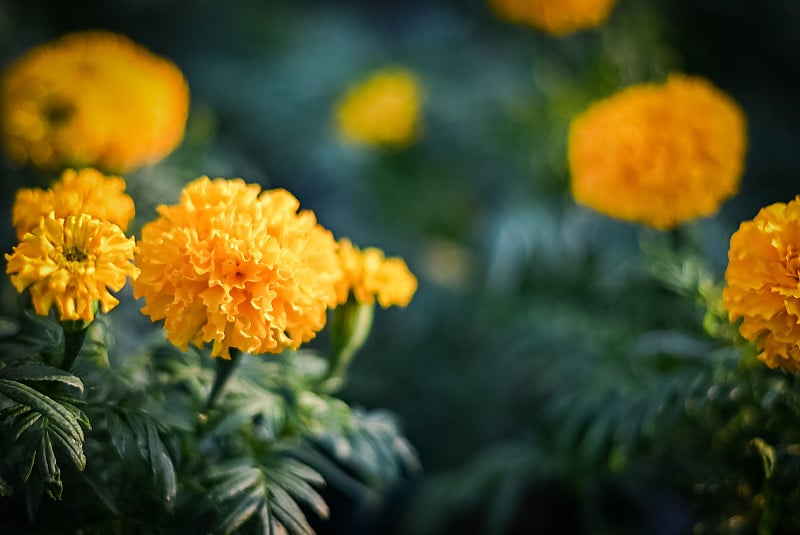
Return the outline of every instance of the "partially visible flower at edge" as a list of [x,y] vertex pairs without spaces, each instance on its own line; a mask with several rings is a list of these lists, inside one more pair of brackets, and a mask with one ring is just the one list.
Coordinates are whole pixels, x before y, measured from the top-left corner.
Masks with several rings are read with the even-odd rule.
[[60,219],[51,213],[39,220],[39,225],[26,235],[10,254],[6,254],[7,266],[6,272],[17,291],[22,292],[29,288],[35,313],[46,316],[55,304],[60,321],[71,320],[93,321],[98,301],[102,311],[106,313],[115,308],[119,301],[109,291],[120,291],[129,277],[135,277],[139,270],[131,263],[135,248],[134,238],[127,238],[119,227],[106,221],[97,220],[87,214],[73,215]]
[[576,201],[611,217],[643,224],[664,230],[694,219],[715,214],[722,202],[738,192],[746,147],[746,120],[739,106],[728,96],[704,79],[674,74],[663,84],[644,84],[632,86],[595,104],[573,120],[569,130],[568,151],[572,193]]
[[792,372],[800,371],[800,196],[787,203],[776,203],[761,209],[753,220],[743,222],[730,239],[729,261],[725,275],[727,286],[723,290],[723,304],[727,310],[731,321],[742,320],[738,330],[745,339],[755,342],[759,351],[758,358],[771,368],[782,367]]
[[570,34],[582,30],[598,26],[604,24],[617,0],[489,0],[489,4],[498,16],[511,22],[530,26],[558,36]]
[[342,277],[332,233],[317,223],[314,213],[307,210],[299,211],[299,201],[286,190],[261,191],[260,186],[235,179],[200,177],[185,187],[178,204],[158,207],[160,217],[144,226],[135,259],[142,273],[133,283],[134,295],[146,299],[142,312],[155,321],[163,320],[168,340],[185,350],[190,342],[198,347],[211,342],[211,356],[229,358],[231,347],[250,353],[278,353],[288,348],[297,348],[314,337],[326,324],[326,310],[336,304],[335,282]]
[[0,122],[3,144],[11,161],[44,169],[92,166],[112,172],[128,172],[142,166],[158,162],[178,146],[182,140],[188,115],[189,91],[182,73],[171,61],[156,55],[122,35],[101,31],[87,31],[69,34],[53,41],[34,47],[7,68],[0,82]]
[[408,145],[417,137],[419,129],[419,119],[422,96],[416,76],[409,70],[397,67],[387,67],[374,72],[366,79],[350,87],[337,104],[335,112],[336,125],[339,135],[344,141],[357,144],[395,146],[400,147]]
[[126,185],[123,178],[116,176],[106,176],[94,169],[87,168],[76,171],[69,169],[63,171],[59,180],[47,191],[36,188],[24,188],[17,192],[12,212],[12,220],[16,230],[18,239],[22,240],[26,233],[38,226],[40,219],[53,211],[56,218],[64,218],[70,215],[88,214],[96,219],[108,221],[118,226],[122,231],[126,231],[135,213],[135,206],[132,198],[124,193]]
[[417,280],[400,257],[385,258],[383,251],[376,248],[368,248],[361,250],[353,245],[347,238],[339,240],[339,256],[345,276],[338,282],[336,288],[339,303],[344,303],[351,293],[358,302],[371,305],[377,300],[382,307],[397,306],[404,307],[409,304],[417,288]]

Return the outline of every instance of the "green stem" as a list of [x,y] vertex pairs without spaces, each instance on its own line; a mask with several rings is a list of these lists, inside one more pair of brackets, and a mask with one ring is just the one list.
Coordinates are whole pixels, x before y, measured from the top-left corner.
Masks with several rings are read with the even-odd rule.
[[222,392],[229,379],[232,375],[241,360],[242,352],[236,348],[230,348],[230,359],[219,358],[215,359],[215,367],[216,373],[212,387],[205,408],[205,412],[211,411]]
[[88,326],[81,322],[65,321],[61,323],[64,336],[64,347],[62,359],[59,366],[64,370],[69,371],[72,366],[84,343],[88,329]]
[[358,303],[352,296],[347,302],[335,310],[331,322],[331,329],[330,333],[332,349],[327,370],[324,376],[320,380],[320,386],[323,391],[331,393],[341,388],[345,382],[347,370],[354,357],[365,343],[371,329],[374,312],[374,305]]

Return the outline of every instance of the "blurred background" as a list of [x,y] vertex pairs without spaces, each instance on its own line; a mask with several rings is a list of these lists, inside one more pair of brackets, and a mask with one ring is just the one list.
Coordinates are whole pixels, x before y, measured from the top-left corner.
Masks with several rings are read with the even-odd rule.
[[[666,442],[681,445],[662,452],[656,429],[688,414],[685,405],[664,411],[700,372],[672,373],[680,366],[664,355],[705,362],[716,347],[703,335],[703,309],[654,279],[641,250],[666,239],[658,233],[608,219],[577,206],[571,199],[565,149],[569,120],[595,100],[633,83],[662,80],[673,70],[706,77],[741,104],[749,122],[749,148],[741,192],[714,218],[691,224],[686,232],[718,280],[723,276],[730,233],[767,203],[789,200],[799,193],[800,106],[797,99],[800,4],[787,0],[770,0],[757,4],[736,0],[619,0],[605,26],[560,38],[498,19],[483,0],[293,0],[101,0],[77,3],[48,0],[0,0],[0,65],[6,65],[30,47],[74,30],[103,29],[119,32],[179,65],[192,91],[190,115],[184,144],[161,164],[127,175],[129,193],[137,200],[137,228],[154,217],[156,204],[176,201],[182,184],[199,176],[237,177],[293,192],[335,235],[403,257],[420,280],[419,289],[409,308],[378,311],[370,340],[355,362],[342,396],[349,404],[393,412],[422,461],[423,474],[409,475],[382,504],[357,504],[331,490],[332,519],[320,533],[703,533],[705,520],[725,517],[722,495],[703,502],[682,477],[704,453],[704,434],[680,427]],[[409,147],[391,149],[349,145],[337,137],[334,107],[349,86],[383,66],[401,66],[415,73],[423,92],[420,135]],[[0,165],[0,247],[6,253],[15,245],[9,214],[16,188],[41,184],[41,177],[4,161]],[[111,316],[148,328],[131,299]],[[19,314],[16,295],[4,279],[0,315]],[[120,354],[137,341],[135,329],[116,344]]]

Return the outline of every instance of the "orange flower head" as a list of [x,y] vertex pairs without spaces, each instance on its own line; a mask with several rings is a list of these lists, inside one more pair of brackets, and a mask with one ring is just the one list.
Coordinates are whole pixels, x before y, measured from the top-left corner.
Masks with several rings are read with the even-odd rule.
[[514,23],[527,25],[557,36],[570,34],[582,30],[598,26],[604,24],[617,0],[489,0],[490,5],[499,17]]
[[339,255],[344,275],[336,285],[338,303],[344,303],[351,293],[359,303],[372,304],[376,301],[384,308],[394,305],[404,307],[408,305],[417,289],[417,280],[401,258],[385,258],[383,251],[376,248],[369,248],[362,250],[356,247],[347,239],[340,239],[339,244]]
[[723,304],[728,311],[731,322],[742,319],[739,330],[744,338],[755,342],[760,352],[758,358],[771,368],[782,367],[792,372],[800,371],[800,196],[787,203],[776,203],[761,209],[753,220],[743,222],[730,239],[729,261],[725,276],[727,285],[723,292]]
[[672,74],[665,84],[645,84],[633,86],[592,106],[572,122],[569,133],[568,152],[572,192],[576,201],[610,217],[640,223],[660,229],[670,229],[690,220],[715,214],[722,202],[738,192],[746,145],[746,123],[743,113],[734,101],[703,79]]
[[52,212],[59,218],[86,213],[97,219],[111,222],[126,232],[129,222],[133,219],[135,208],[132,198],[124,193],[126,184],[123,178],[115,176],[106,176],[90,167],[76,171],[69,169],[63,171],[60,179],[48,190],[28,188],[22,189],[17,192],[12,212],[12,220],[16,230],[18,239],[22,240],[26,233],[37,227],[41,218]]
[[159,218],[144,225],[135,260],[142,272],[133,284],[135,297],[146,299],[142,312],[155,321],[163,320],[169,341],[185,350],[190,342],[198,347],[212,342],[211,356],[229,358],[231,347],[252,353],[278,353],[287,348],[296,348],[314,337],[325,325],[327,308],[336,304],[335,282],[342,277],[332,234],[317,223],[314,213],[306,210],[298,212],[299,202],[291,193],[280,189],[262,192],[258,185],[246,184],[243,180],[200,177],[184,187],[179,204],[158,207]]
[[127,238],[119,227],[109,222],[95,219],[88,214],[70,215],[65,218],[57,218],[52,212],[45,217],[40,218],[38,226],[26,235],[23,241],[15,247],[12,253],[5,256],[8,263],[6,272],[10,275],[11,282],[20,293],[29,288],[35,313],[46,316],[55,304],[60,320],[93,320],[97,302],[104,314],[118,305],[118,300],[109,291],[120,291],[129,277],[134,277],[138,271],[131,261],[134,255],[135,243],[133,238]]
[[91,166],[113,172],[128,172],[141,166],[156,163],[172,151],[182,140],[188,113],[189,98],[188,87],[179,69],[171,62],[152,53],[121,35],[100,31],[72,33],[54,41],[34,47],[10,66],[0,81],[0,127],[7,154],[12,161],[45,169]]

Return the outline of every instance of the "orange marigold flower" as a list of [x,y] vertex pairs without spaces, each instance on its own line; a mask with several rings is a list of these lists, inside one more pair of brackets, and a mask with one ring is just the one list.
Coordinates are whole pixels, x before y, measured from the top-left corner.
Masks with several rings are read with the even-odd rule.
[[202,177],[185,186],[178,205],[158,207],[160,217],[144,226],[136,257],[141,274],[133,284],[135,297],[144,297],[146,303],[141,311],[155,321],[163,320],[169,341],[185,350],[190,342],[199,347],[213,341],[211,355],[228,358],[231,347],[252,353],[278,353],[287,348],[297,348],[325,326],[327,308],[336,304],[335,283],[341,276],[335,241],[331,233],[319,225],[313,212],[305,210],[298,213],[299,202],[291,193],[280,189],[261,192],[259,185],[249,185],[240,179],[213,179]]
[[188,113],[189,98],[188,87],[179,69],[171,62],[150,52],[121,35],[97,31],[75,33],[33,48],[9,67],[0,81],[0,113],[3,143],[11,161],[46,169],[91,166],[115,172],[127,172],[144,165],[156,163],[172,151],[182,140]]
[[787,203],[776,203],[761,209],[753,220],[743,222],[730,239],[729,261],[725,276],[727,285],[723,292],[723,304],[728,311],[731,322],[743,318],[739,330],[742,336],[751,341],[755,341],[760,352],[758,358],[771,368],[782,367],[793,372],[800,370],[800,196]]
[[122,231],[126,231],[129,223],[134,216],[135,208],[132,198],[124,193],[126,185],[123,178],[115,176],[106,176],[90,167],[77,171],[69,169],[63,171],[60,179],[48,190],[25,188],[17,192],[12,212],[12,220],[16,230],[18,239],[22,240],[26,233],[37,227],[41,218],[53,211],[57,218],[86,213],[97,219],[107,221],[120,227]]
[[344,274],[336,287],[338,302],[344,304],[351,292],[358,302],[372,305],[376,299],[383,308],[394,305],[404,307],[408,305],[417,288],[417,280],[401,258],[385,258],[383,251],[376,248],[369,248],[362,250],[356,247],[347,239],[340,239],[339,244],[339,256]]
[[660,229],[668,229],[690,220],[711,215],[718,210],[722,202],[738,191],[746,146],[746,123],[743,113],[734,101],[703,79],[672,74],[664,85],[646,84],[630,87],[615,95],[597,103],[573,120],[569,133],[568,150],[572,192],[576,201],[614,218],[641,223]]
[[419,112],[421,99],[419,87],[415,76],[409,70],[398,68],[385,68],[374,73],[365,80],[351,87],[337,105],[335,114],[339,134],[345,141],[360,144],[366,144],[404,146],[410,144],[416,137],[418,133]]
[[109,312],[118,304],[118,300],[108,291],[120,291],[129,276],[134,277],[139,270],[131,263],[134,254],[135,242],[133,238],[127,238],[119,227],[106,221],[97,220],[86,214],[74,215],[59,219],[52,213],[39,219],[39,223],[10,254],[5,255],[8,273],[12,283],[20,293],[29,288],[35,313],[46,316],[55,303],[60,320],[76,320],[93,321],[97,301],[103,312]]
[[511,22],[528,25],[554,35],[566,35],[581,30],[598,26],[604,24],[617,0],[489,0],[490,5],[497,15]]

